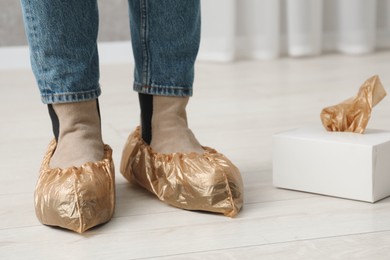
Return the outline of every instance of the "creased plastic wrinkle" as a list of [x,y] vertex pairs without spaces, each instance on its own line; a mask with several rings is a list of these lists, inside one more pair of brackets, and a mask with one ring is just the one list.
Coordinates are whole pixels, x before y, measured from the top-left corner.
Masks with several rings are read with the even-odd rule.
[[324,126],[328,131],[352,132],[364,134],[364,133],[370,118],[372,109],[377,104],[386,96],[386,92],[378,76],[375,75],[366,80],[360,88],[358,94],[354,97],[348,99],[336,105],[324,108],[321,113],[320,117]]
[[104,157],[101,161],[85,163],[79,167],[72,167],[64,169],[56,168],[50,169],[49,163],[56,146],[56,142],[54,139],[49,145],[48,149],[41,166],[40,175],[36,186],[35,195],[35,206],[36,214],[40,222],[46,225],[57,226],[75,231],[81,233],[95,226],[109,221],[113,216],[115,204],[115,186],[114,165],[112,159],[112,149],[106,144],[104,148]]
[[128,181],[135,183],[153,193],[162,201],[170,205],[183,209],[205,211],[217,213],[221,213],[227,216],[232,217],[238,214],[243,204],[243,184],[239,170],[223,155],[208,147],[202,147],[206,151],[202,154],[194,153],[182,154],[184,153],[161,154],[154,152],[143,140],[140,134],[140,128],[138,127],[129,137],[123,151],[121,165],[121,172]]

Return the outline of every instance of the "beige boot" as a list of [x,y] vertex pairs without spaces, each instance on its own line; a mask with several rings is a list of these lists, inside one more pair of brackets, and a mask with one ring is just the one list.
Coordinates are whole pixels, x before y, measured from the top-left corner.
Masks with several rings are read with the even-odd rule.
[[189,99],[188,97],[176,97],[154,96],[153,101],[152,133],[151,147],[154,151],[165,154],[177,152],[178,153],[191,153],[189,152],[203,153],[204,151],[200,144],[192,132],[188,127],[186,111],[185,109]]
[[50,114],[53,122],[53,127],[57,141],[57,146],[49,164],[51,168],[66,168],[74,166],[79,166],[87,162],[94,162],[99,161],[103,158],[104,148],[101,133],[100,118],[96,100],[74,103],[56,104],[52,105],[52,109],[49,107]]
[[150,144],[151,147],[155,152],[164,154],[177,153],[189,153],[194,152],[202,154],[204,151],[200,144],[192,132],[188,127],[186,111],[186,107],[189,99],[188,97],[147,96],[140,93],[142,116],[142,122],[141,126],[142,130],[142,135],[145,141]]

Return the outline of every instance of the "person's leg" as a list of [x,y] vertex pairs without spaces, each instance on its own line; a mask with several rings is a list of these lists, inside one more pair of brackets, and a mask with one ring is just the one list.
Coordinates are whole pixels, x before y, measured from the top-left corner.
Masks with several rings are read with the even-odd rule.
[[66,1],[58,0],[21,0],[26,32],[30,48],[31,63],[41,95],[42,102],[48,105],[49,113],[52,121],[55,140],[50,144],[40,170],[40,176],[35,189],[35,206],[37,218],[44,224],[59,226],[76,231],[80,233],[94,226],[108,221],[113,216],[115,199],[114,172],[111,149],[102,142],[99,111],[97,98],[100,94],[98,54],[96,41],[98,29],[98,13],[96,0],[70,0]]
[[103,145],[100,127],[100,119],[98,114],[97,99],[100,94],[98,54],[96,41],[98,29],[98,12],[96,0],[79,1],[75,0],[64,1],[58,0],[45,0],[39,1],[21,0],[23,11],[26,31],[29,43],[32,67],[41,95],[42,102],[48,104],[51,118],[53,123],[54,133],[58,143],[50,164],[53,168],[58,167],[63,168],[80,165],[89,161],[99,161],[103,156]]
[[141,130],[137,129],[129,138],[122,155],[121,172],[127,179],[135,182],[154,193],[162,200],[170,204],[181,208],[217,212],[230,216],[237,214],[241,207],[243,198],[242,189],[242,182],[239,171],[226,157],[209,148],[201,146],[188,127],[186,112],[186,106],[191,95],[194,76],[194,65],[199,47],[200,39],[200,0],[129,0],[131,19],[132,42],[135,60],[134,90],[138,92],[141,110]]
[[136,63],[134,77],[134,90],[138,92],[141,107],[142,137],[157,152],[163,153],[182,152],[196,152],[201,153],[204,151],[188,127],[185,108],[192,93],[192,87],[194,79],[194,65],[199,47],[200,39],[200,0],[181,1],[177,0],[160,1],[156,0],[129,0],[131,15],[131,27],[134,55]]

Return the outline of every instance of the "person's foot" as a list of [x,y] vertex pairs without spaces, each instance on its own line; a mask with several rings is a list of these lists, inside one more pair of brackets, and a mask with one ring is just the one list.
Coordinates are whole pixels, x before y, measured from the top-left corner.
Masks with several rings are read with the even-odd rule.
[[51,142],[41,165],[40,174],[36,187],[34,198],[36,215],[40,222],[46,225],[57,226],[72,230],[81,233],[95,226],[109,221],[113,216],[115,205],[115,174],[111,148],[102,142],[99,111],[97,100],[83,102],[49,105],[49,112],[52,120],[55,139]]
[[57,143],[53,139],[49,146],[41,165],[39,177],[36,186],[34,195],[35,209],[36,215],[39,221],[43,224],[53,226],[57,226],[80,233],[100,224],[108,222],[113,217],[115,206],[115,174],[111,148],[107,145],[104,146],[104,154],[102,160],[95,162],[90,162],[78,167],[77,166],[65,168],[53,168],[48,166]]
[[193,152],[202,154],[204,150],[192,132],[188,127],[186,111],[186,107],[189,99],[188,97],[178,97],[156,96],[141,94],[140,93],[142,138],[148,143],[155,152],[164,154],[177,153],[189,153]]
[[49,105],[49,110],[53,125],[54,134],[56,135],[57,145],[55,151],[51,159],[50,164],[50,168],[65,168],[79,166],[87,162],[95,162],[99,161],[103,158],[104,150],[104,145],[102,139],[101,132],[100,119],[97,102],[96,100],[82,102],[58,104]]
[[120,169],[122,174],[128,181],[136,183],[154,194],[162,201],[176,207],[191,210],[198,210],[219,213],[232,217],[238,214],[243,204],[243,184],[239,170],[228,158],[211,148],[201,146],[188,127],[185,108],[188,102],[188,97],[168,97],[140,94],[141,116],[142,130],[138,127],[129,137],[123,150]]

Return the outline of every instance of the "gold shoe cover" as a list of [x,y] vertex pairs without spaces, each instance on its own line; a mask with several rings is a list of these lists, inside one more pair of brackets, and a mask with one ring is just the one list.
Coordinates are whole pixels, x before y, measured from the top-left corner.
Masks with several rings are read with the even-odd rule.
[[153,193],[162,201],[173,206],[189,210],[197,210],[221,213],[227,216],[232,217],[238,213],[243,204],[243,184],[239,170],[223,155],[208,147],[203,147],[205,151],[203,154],[191,153],[185,154],[181,153],[161,154],[154,152],[143,140],[140,133],[140,127],[138,127],[129,137],[123,151],[121,163],[121,173],[129,182],[134,182]]
[[101,161],[95,162],[88,162],[79,167],[73,167],[62,169],[58,168],[50,169],[49,163],[56,146],[56,142],[54,139],[49,145],[48,150],[43,160],[38,181],[35,190],[35,208],[37,217],[42,224],[57,226],[75,231],[81,233],[90,228],[108,221],[112,218],[114,212],[115,202],[115,186],[114,167],[112,159],[112,149],[106,144],[104,148],[104,157]]

